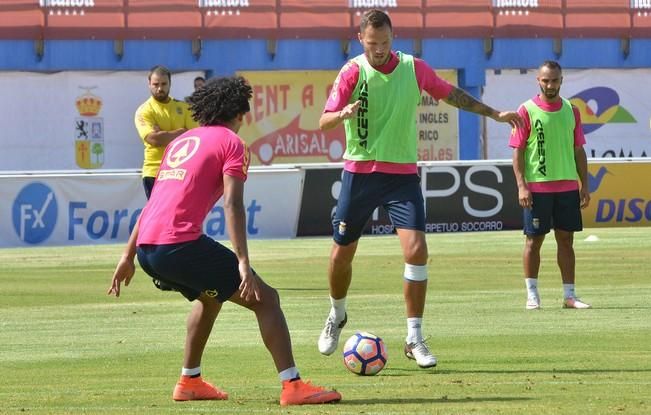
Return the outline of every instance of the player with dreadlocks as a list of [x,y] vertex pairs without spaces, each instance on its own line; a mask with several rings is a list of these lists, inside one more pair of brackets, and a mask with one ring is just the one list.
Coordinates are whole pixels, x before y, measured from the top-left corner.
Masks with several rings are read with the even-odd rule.
[[[187,99],[199,127],[188,131],[171,142],[166,149],[153,192],[129,238],[125,251],[116,267],[108,294],[120,295],[121,282],[128,286],[135,272],[134,259],[136,255],[142,268],[149,276],[170,285],[194,304],[187,320],[187,334],[181,376],[173,392],[173,400],[180,401],[209,399],[225,400],[229,395],[202,379],[200,365],[204,349],[222,304],[227,300],[252,310],[256,316],[264,343],[271,354],[282,383],[280,405],[315,404],[340,401],[339,393],[302,381],[294,362],[289,332],[276,290],[265,283],[251,268],[247,246],[243,192],[249,164],[249,150],[237,134],[248,111],[252,90],[242,77],[212,79]],[[229,238],[233,247],[232,251],[202,233],[202,225],[206,216],[222,196]]]

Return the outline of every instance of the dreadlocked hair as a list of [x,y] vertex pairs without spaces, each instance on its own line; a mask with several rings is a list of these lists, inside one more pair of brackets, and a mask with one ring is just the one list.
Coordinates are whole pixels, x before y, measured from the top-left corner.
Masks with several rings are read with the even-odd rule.
[[238,115],[246,113],[250,111],[249,99],[252,97],[252,88],[247,83],[243,77],[223,77],[217,78],[209,79],[205,85],[193,93],[187,100],[194,119],[201,125],[207,126],[214,125],[223,125],[235,119]]

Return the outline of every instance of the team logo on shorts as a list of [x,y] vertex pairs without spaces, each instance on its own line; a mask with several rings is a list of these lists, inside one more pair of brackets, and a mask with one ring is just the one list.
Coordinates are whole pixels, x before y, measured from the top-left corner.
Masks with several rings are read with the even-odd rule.
[[214,298],[218,296],[218,291],[214,289],[209,289],[211,290],[205,290],[204,293],[209,297]]
[[534,229],[539,229],[540,227],[540,222],[539,218],[532,218],[532,225]]
[[346,223],[342,221],[339,224],[338,229],[338,233],[341,235],[345,235],[346,231]]

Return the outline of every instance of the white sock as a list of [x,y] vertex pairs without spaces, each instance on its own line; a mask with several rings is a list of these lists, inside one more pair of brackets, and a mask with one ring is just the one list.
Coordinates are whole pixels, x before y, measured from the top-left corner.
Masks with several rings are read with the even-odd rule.
[[297,368],[294,366],[279,372],[279,377],[281,381],[282,382],[288,380],[299,378],[299,374]]
[[539,297],[537,287],[537,278],[525,278],[525,282],[527,290],[527,294],[528,298],[537,297]]
[[565,299],[570,298],[576,298],[575,288],[575,284],[565,284],[564,282],[563,287],[564,293],[564,297]]
[[421,342],[423,337],[422,336],[422,329],[421,331],[422,323],[422,317],[411,317],[407,319],[407,334],[406,343],[410,344],[413,343]]
[[332,297],[330,297],[331,305],[330,315],[335,317],[335,321],[339,322],[343,320],[345,316],[346,312],[346,297],[339,299],[335,299]]
[[182,375],[185,376],[195,376],[200,375],[201,371],[200,365],[199,367],[193,368],[187,368],[183,367],[182,370]]

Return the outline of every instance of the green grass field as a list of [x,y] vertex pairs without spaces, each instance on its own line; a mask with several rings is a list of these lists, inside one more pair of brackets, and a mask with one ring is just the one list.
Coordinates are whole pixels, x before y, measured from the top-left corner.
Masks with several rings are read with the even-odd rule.
[[[424,330],[439,361],[437,369],[421,370],[401,354],[406,328],[401,290],[403,267],[397,237],[364,237],[360,242],[348,304],[349,322],[342,339],[361,329],[383,336],[388,348],[389,364],[377,377],[358,377],[346,371],[339,353],[325,358],[316,350],[316,342],[328,309],[326,268],[331,243],[329,238],[249,242],[254,267],[280,294],[292,335],[297,363],[303,377],[339,389],[345,398],[338,405],[286,408],[278,407],[279,383],[270,358],[262,344],[253,313],[226,303],[215,327],[202,364],[204,376],[230,393],[230,401],[174,403],[170,394],[180,371],[186,315],[191,305],[178,294],[159,292],[141,270],[118,300],[105,294],[122,246],[99,246],[0,250],[0,414],[233,414],[280,413],[303,414],[650,414],[651,408],[651,232],[650,228],[590,229],[576,235],[578,294],[595,308],[588,310],[562,310],[562,285],[555,261],[555,243],[551,235],[544,246],[540,282],[543,310],[526,311],[521,267],[522,233],[428,234],[430,253],[430,280]],[[599,236],[598,242],[583,241],[589,234]]]

